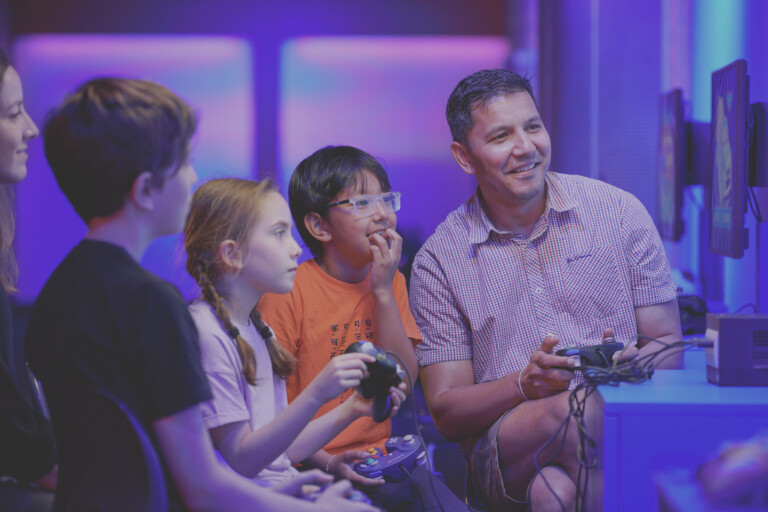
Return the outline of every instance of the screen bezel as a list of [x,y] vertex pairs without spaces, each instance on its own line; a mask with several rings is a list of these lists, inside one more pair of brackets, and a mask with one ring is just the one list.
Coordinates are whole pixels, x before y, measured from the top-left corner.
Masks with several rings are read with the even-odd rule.
[[[746,195],[748,155],[747,112],[749,106],[749,93],[746,61],[738,60],[712,73],[712,114],[710,127],[711,183],[709,198],[709,250],[714,253],[734,258],[742,258],[746,240],[744,225],[746,206]],[[717,152],[718,122],[721,115],[728,121],[728,140],[730,152],[731,168],[729,173],[721,173],[721,179],[729,177],[731,184],[731,193],[730,208],[724,204],[719,190],[724,186],[719,185],[718,176],[719,157],[728,153]],[[722,107],[717,106],[722,96]],[[723,108],[723,114],[718,113],[719,108]],[[727,92],[731,92],[730,100]]]

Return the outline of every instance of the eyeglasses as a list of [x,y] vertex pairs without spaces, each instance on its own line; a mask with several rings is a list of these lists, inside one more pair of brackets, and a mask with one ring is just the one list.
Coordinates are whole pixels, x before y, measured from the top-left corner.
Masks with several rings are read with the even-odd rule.
[[326,205],[327,208],[347,204],[351,204],[356,215],[362,217],[368,217],[373,215],[375,211],[377,201],[381,202],[384,209],[387,213],[393,213],[399,211],[401,204],[401,192],[387,192],[379,195],[360,195]]

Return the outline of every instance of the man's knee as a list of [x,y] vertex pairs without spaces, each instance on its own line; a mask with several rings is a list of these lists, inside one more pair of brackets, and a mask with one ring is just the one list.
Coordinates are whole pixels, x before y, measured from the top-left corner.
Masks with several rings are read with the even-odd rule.
[[530,507],[533,512],[560,512],[573,510],[576,494],[576,486],[567,471],[558,466],[553,465],[545,467],[532,479],[529,490],[529,499]]

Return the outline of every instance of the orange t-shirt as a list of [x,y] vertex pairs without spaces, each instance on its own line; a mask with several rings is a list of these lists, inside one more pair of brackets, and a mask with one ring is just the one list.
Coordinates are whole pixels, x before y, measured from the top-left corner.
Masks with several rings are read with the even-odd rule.
[[[286,295],[265,294],[257,306],[264,320],[274,331],[278,341],[299,360],[294,372],[287,380],[288,401],[292,401],[315,377],[333,357],[344,352],[349,345],[358,341],[366,340],[376,343],[375,330],[374,301],[370,292],[369,275],[363,282],[350,284],[335,279],[324,272],[314,259],[299,264],[292,291]],[[391,420],[376,424],[371,417],[363,417],[356,420],[324,447],[328,452],[334,454],[350,450],[364,450],[372,446],[383,448],[384,443],[391,433]],[[398,270],[392,285],[406,334],[415,343],[421,342],[421,336],[410,311],[404,276]],[[354,389],[350,389],[321,407],[315,417],[321,416],[339,405],[353,394]]]

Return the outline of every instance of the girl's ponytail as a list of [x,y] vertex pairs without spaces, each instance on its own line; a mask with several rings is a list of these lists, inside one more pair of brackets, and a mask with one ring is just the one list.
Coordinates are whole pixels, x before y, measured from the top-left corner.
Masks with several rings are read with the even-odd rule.
[[259,312],[255,308],[250,312],[250,317],[256,328],[264,340],[269,353],[272,364],[273,372],[282,378],[285,378],[293,372],[296,362],[296,358],[281,345],[277,341],[271,328],[263,321]]
[[242,363],[244,377],[249,384],[256,385],[256,375],[257,363],[254,350],[241,336],[238,329],[234,326],[228,313],[223,304],[223,300],[208,277],[206,272],[199,268],[197,279],[199,285],[205,301],[209,303],[214,310],[217,317],[230,337],[236,342],[237,349]]

